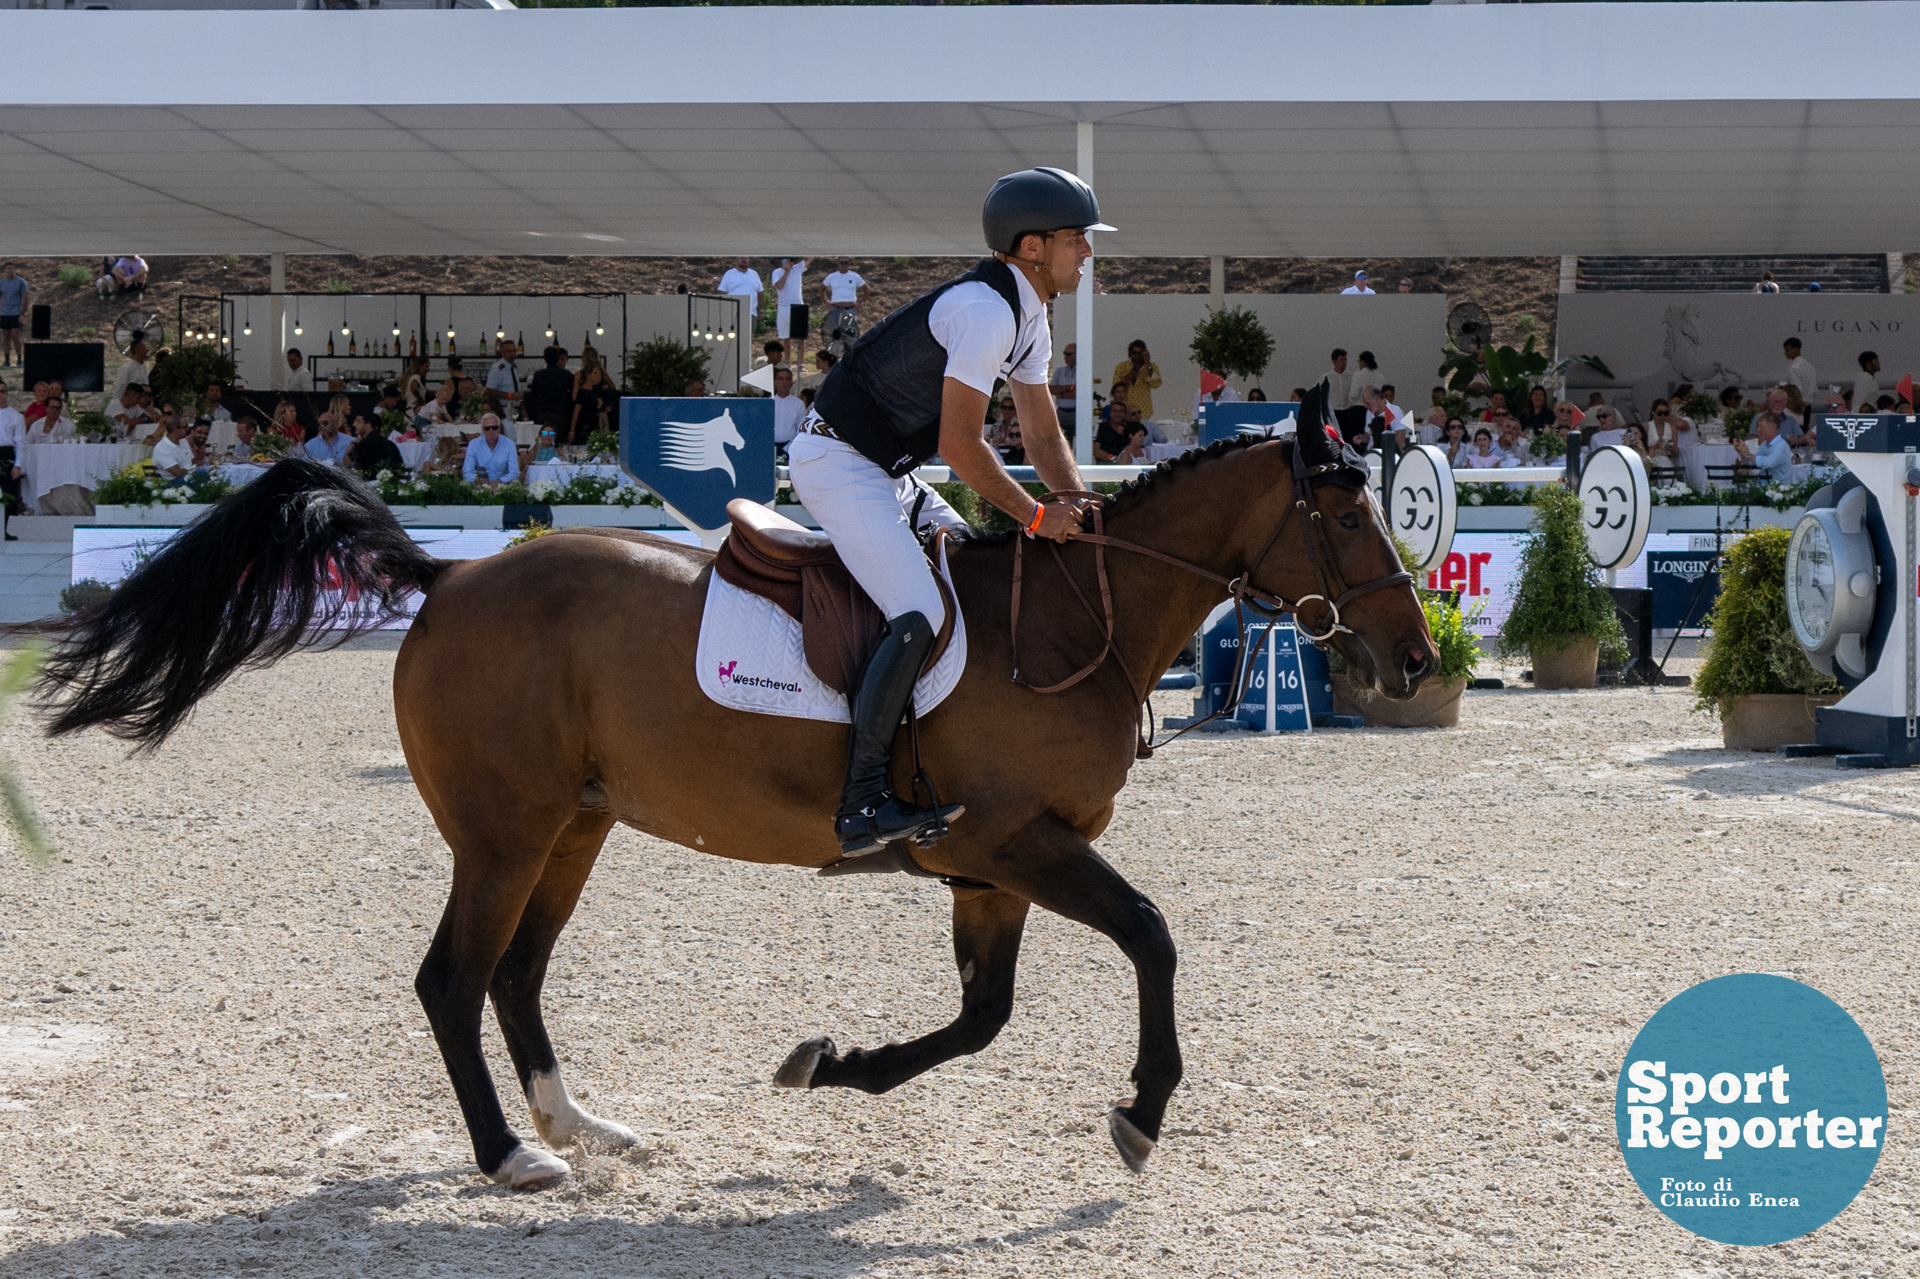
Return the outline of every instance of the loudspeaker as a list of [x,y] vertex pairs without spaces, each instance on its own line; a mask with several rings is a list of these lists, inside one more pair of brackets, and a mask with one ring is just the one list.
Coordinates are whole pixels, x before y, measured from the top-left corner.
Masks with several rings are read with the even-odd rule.
[[51,336],[51,306],[47,304],[35,304],[31,309],[31,322],[30,339],[36,341],[48,341]]

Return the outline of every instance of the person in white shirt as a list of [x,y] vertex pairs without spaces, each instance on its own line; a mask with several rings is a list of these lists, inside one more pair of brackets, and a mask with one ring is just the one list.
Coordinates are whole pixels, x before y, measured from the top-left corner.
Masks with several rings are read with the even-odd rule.
[[783,362],[796,365],[803,359],[804,343],[808,328],[808,315],[804,291],[804,274],[809,262],[803,258],[782,258],[780,265],[771,274],[771,284],[775,293],[775,313],[776,335],[783,345]]
[[314,389],[311,372],[305,367],[304,354],[299,348],[289,348],[286,354],[288,370],[283,381],[283,389],[290,392],[310,392]]
[[1059,420],[1071,439],[1075,410],[1077,406],[1077,346],[1069,342],[1062,349],[1062,364],[1055,368],[1049,378],[1049,390],[1054,399]]
[[764,288],[761,276],[749,266],[749,257],[736,257],[734,266],[723,274],[718,288],[721,293],[741,299],[744,311],[740,330],[743,340],[748,340],[756,327],[760,296]]
[[1594,409],[1587,419],[1589,433],[1585,442],[1587,448],[1591,449],[1621,444],[1625,437],[1625,432],[1619,420],[1617,412],[1612,406],[1603,405]]
[[775,369],[773,380],[774,436],[776,447],[782,449],[795,437],[805,415],[806,405],[794,392],[794,375],[790,368],[782,366]]
[[511,339],[499,341],[496,359],[489,369],[485,383],[487,388],[496,392],[509,411],[516,411],[521,397],[521,390],[517,368],[517,346]]
[[172,480],[183,480],[194,469],[192,449],[186,442],[189,426],[183,418],[169,417],[165,422],[165,434],[153,444],[151,460],[157,473]]
[[1854,380],[1852,388],[1852,406],[1855,413],[1875,413],[1879,390],[1876,376],[1882,366],[1876,352],[1868,350],[1860,353],[1858,361],[1861,372]]
[[[23,414],[8,405],[8,387],[0,381],[0,531],[5,529],[6,522],[13,514],[24,511],[21,495],[24,471],[20,463],[22,455],[20,451],[26,442],[26,430]],[[18,540],[16,536],[6,531],[5,540]]]
[[500,419],[490,412],[481,418],[482,435],[468,444],[462,468],[463,477],[467,482],[510,483],[519,477],[517,449],[513,441],[504,438]]
[[1503,465],[1510,467],[1532,466],[1531,446],[1517,419],[1508,416],[1501,424],[1494,448],[1505,458]]
[[852,269],[851,258],[841,257],[836,260],[837,270],[827,275],[822,282],[823,294],[828,307],[823,328],[827,340],[833,340],[832,336],[841,326],[845,319],[855,316],[864,300],[868,289],[867,282]]
[[1197,418],[1202,408],[1213,404],[1239,402],[1243,397],[1221,376],[1219,385],[1210,392],[1204,389],[1197,391],[1193,402],[1192,415]]
[[109,400],[120,400],[129,384],[146,385],[149,380],[149,371],[146,363],[148,348],[144,340],[136,339],[130,347],[127,360],[118,369],[109,391]]
[[1352,404],[1364,404],[1367,391],[1380,391],[1386,384],[1377,366],[1376,358],[1371,351],[1362,350],[1356,358],[1356,365],[1349,378],[1349,393]]
[[1342,295],[1374,295],[1375,291],[1368,285],[1368,276],[1364,270],[1355,272],[1354,282],[1342,291]]
[[331,466],[340,467],[353,441],[340,427],[340,423],[333,412],[322,412],[318,418],[318,433],[304,444],[305,454],[312,460]]
[[144,407],[142,401],[142,386],[138,383],[130,383],[122,392],[118,400],[110,403],[107,413],[109,420],[119,427],[122,435],[131,439],[139,427],[155,419]]
[[1804,357],[1801,340],[1797,338],[1787,338],[1782,347],[1788,363],[1784,381],[1799,388],[1803,402],[1810,404],[1815,401],[1817,394],[1816,368]]

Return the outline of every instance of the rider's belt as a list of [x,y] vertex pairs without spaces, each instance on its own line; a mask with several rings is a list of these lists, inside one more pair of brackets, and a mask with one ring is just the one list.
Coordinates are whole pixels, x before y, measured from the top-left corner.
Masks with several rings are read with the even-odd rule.
[[816,435],[827,438],[836,440],[840,438],[827,423],[815,418],[809,418],[799,429],[799,433]]

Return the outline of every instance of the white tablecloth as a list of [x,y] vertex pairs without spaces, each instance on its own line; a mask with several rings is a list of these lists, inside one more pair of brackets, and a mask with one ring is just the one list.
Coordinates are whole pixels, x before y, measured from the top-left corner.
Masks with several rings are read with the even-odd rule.
[[564,487],[578,476],[587,475],[619,481],[623,478],[619,468],[609,464],[576,464],[549,462],[530,464],[526,469],[524,478],[529,485],[537,481],[545,480]]
[[1145,460],[1150,463],[1154,463],[1178,457],[1189,449],[1190,445],[1175,443],[1147,444]]
[[229,463],[214,468],[214,474],[219,478],[236,487],[244,486],[263,475],[270,469],[267,465],[250,463]]
[[[533,447],[540,433],[538,424],[529,420],[517,420],[507,425],[507,432],[514,440],[517,446]],[[424,433],[430,433],[436,438],[443,436],[477,436],[482,432],[478,423],[462,422],[436,424],[424,429]]]
[[1705,490],[1709,485],[1707,470],[1708,466],[1721,467],[1731,466],[1740,460],[1735,447],[1730,444],[1720,445],[1698,445],[1680,450],[1680,461],[1686,481],[1697,490]]
[[415,441],[401,441],[396,444],[405,464],[409,469],[417,470],[433,455],[436,445],[435,440],[419,440]]
[[30,511],[38,511],[38,497],[62,485],[77,484],[91,490],[101,480],[147,456],[150,450],[141,444],[44,443],[23,445],[18,451],[17,464],[23,468],[22,497]]

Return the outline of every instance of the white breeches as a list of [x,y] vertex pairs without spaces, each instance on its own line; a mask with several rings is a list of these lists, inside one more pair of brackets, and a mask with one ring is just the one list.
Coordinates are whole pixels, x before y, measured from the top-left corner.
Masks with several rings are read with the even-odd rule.
[[936,492],[910,475],[896,480],[844,441],[802,432],[787,446],[794,493],[833,541],[849,571],[888,619],[919,611],[937,628],[943,624],[944,606],[925,555],[909,521],[915,504],[925,495],[919,511],[920,521],[964,531],[967,523]]

